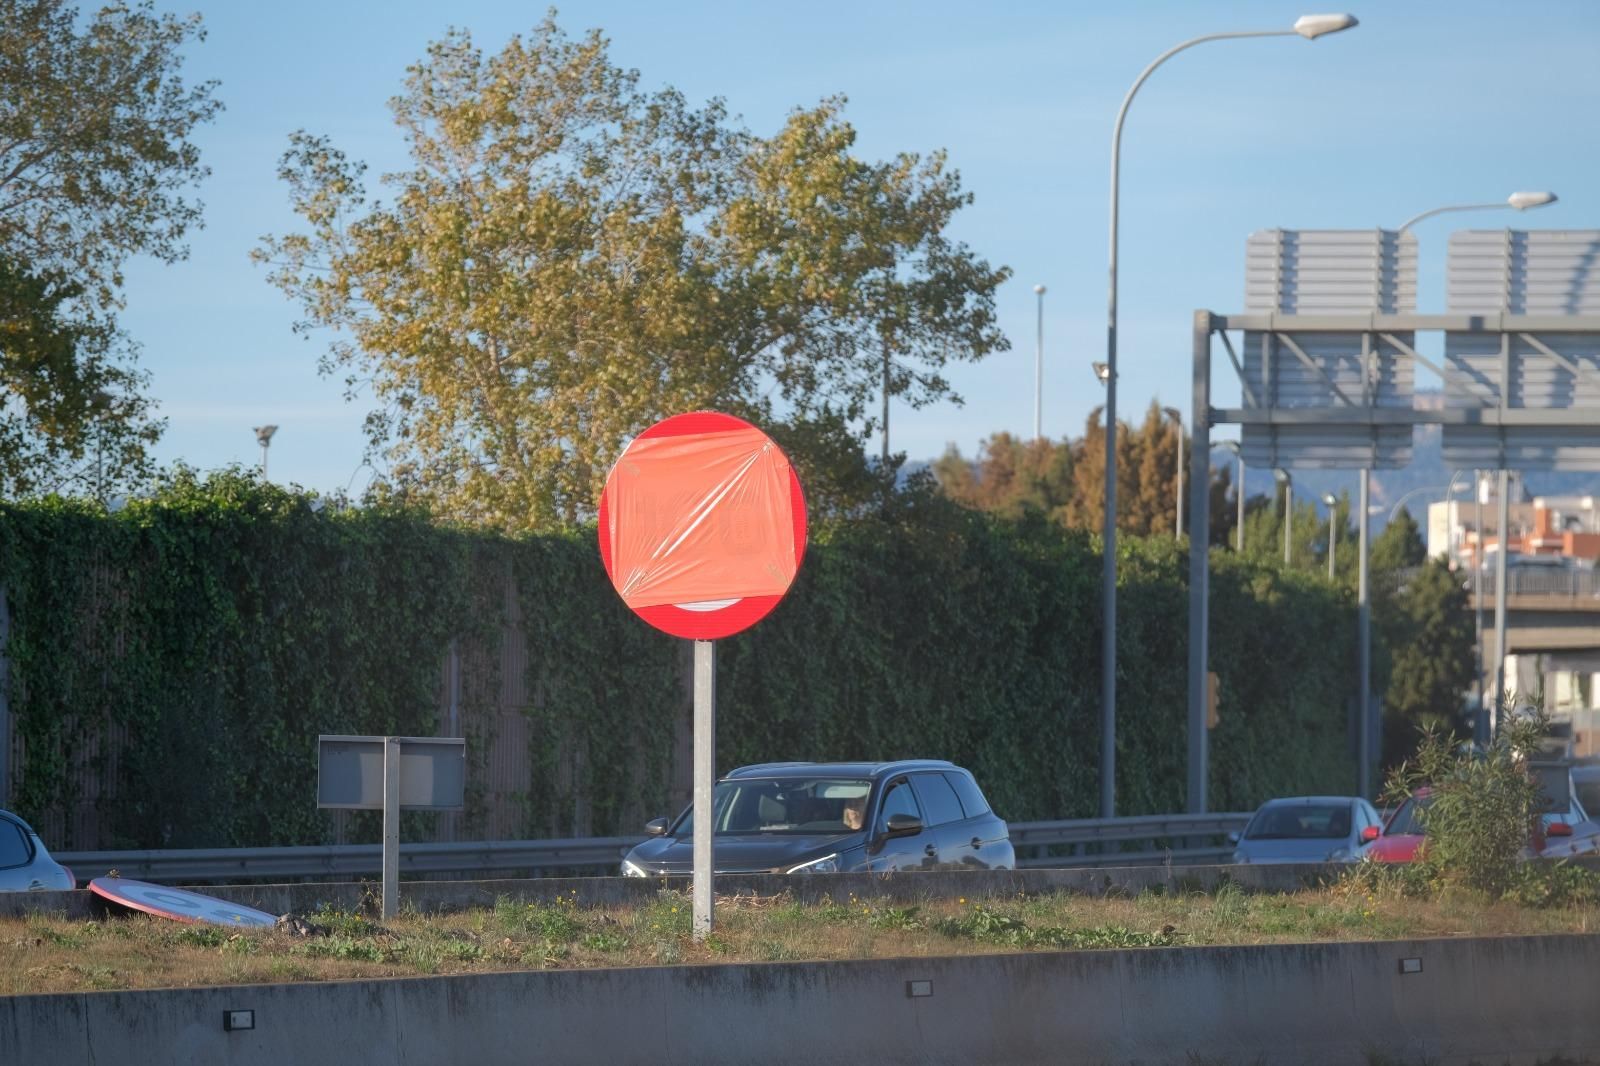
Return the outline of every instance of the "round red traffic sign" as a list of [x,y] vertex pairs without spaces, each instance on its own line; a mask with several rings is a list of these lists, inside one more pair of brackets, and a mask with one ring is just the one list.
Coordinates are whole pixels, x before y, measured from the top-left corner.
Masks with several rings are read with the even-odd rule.
[[620,597],[639,617],[664,632],[687,639],[714,640],[738,633],[766,616],[789,590],[803,557],[806,543],[806,511],[801,485],[786,455],[762,430],[741,419],[717,412],[697,412],[670,417],[644,431],[629,444],[610,471],[599,504],[599,546],[605,569]]
[[223,925],[248,927],[276,925],[275,915],[217,898],[166,886],[116,877],[100,877],[92,880],[88,887],[91,892],[117,904],[153,915],[187,923],[202,922]]

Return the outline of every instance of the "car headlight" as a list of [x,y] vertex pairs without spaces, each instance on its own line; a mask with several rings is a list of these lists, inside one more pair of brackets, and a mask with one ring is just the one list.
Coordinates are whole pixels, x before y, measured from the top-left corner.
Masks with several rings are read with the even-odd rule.
[[789,874],[800,873],[829,873],[838,872],[839,868],[838,861],[839,855],[835,853],[796,866],[784,871]]
[[1247,855],[1241,851],[1234,851],[1231,857],[1231,861],[1236,864],[1247,864],[1249,860]]
[[628,877],[644,878],[649,876],[647,872],[643,869],[629,860],[624,859],[621,864],[621,876]]

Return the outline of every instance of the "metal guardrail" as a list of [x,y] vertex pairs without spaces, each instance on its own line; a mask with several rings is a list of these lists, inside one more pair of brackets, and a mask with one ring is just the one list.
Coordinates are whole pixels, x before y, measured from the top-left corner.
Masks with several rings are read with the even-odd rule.
[[[174,850],[142,850],[53,853],[53,859],[71,868],[81,884],[114,868],[123,877],[154,881],[191,883],[274,877],[299,878],[328,878],[381,874],[381,844],[346,845]],[[487,873],[501,871],[543,871],[555,869],[599,869],[615,873],[622,853],[644,837],[401,844],[401,873]]]
[[[1521,565],[1508,565],[1506,577],[1508,597],[1562,598],[1576,601],[1600,601],[1600,570],[1585,566]],[[1470,595],[1477,588],[1486,599],[1492,599],[1497,592],[1496,574],[1492,563],[1475,577],[1470,567],[1458,569],[1455,574]],[[1395,588],[1401,588],[1422,569],[1414,567],[1394,571],[1393,578]]]
[[[1012,823],[1009,827],[1019,866],[1034,868],[1226,861],[1232,847],[1220,842],[1229,831],[1244,829],[1249,813],[1229,813]],[[114,869],[123,877],[169,883],[186,883],[271,878],[330,878],[375,875],[381,873],[381,844],[176,850],[140,850],[54,853],[53,858],[72,869],[81,884]],[[615,873],[622,854],[645,837],[610,837],[541,840],[402,844],[400,862],[402,874],[450,873],[476,875],[582,870],[604,874]]]
[[[1507,568],[1507,596],[1567,597],[1573,599],[1600,599],[1600,571],[1589,568],[1538,566],[1518,566]],[[1494,596],[1496,587],[1494,571],[1490,568],[1483,576],[1482,592],[1485,597]],[[1466,576],[1469,589],[1471,582],[1470,570]]]
[[[1225,838],[1229,832],[1242,831],[1252,815],[1246,813],[1184,814],[1104,819],[1087,819],[1010,824],[1010,837],[1018,856],[1018,866],[1030,868],[1126,865],[1164,863],[1227,862],[1234,848]],[[1125,845],[1142,843],[1146,847],[1129,849]]]

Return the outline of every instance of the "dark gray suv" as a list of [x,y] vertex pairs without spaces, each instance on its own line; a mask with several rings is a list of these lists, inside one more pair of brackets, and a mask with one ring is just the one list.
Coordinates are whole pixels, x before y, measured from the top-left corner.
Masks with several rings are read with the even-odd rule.
[[[742,767],[720,779],[713,794],[714,870],[719,873],[756,872],[778,873],[1015,868],[1015,857],[1005,822],[992,813],[971,773],[944,760],[905,760],[892,762],[773,763]],[[621,866],[622,875],[640,877],[692,873],[692,807],[673,820],[658,818],[645,827],[653,836],[629,851]]]

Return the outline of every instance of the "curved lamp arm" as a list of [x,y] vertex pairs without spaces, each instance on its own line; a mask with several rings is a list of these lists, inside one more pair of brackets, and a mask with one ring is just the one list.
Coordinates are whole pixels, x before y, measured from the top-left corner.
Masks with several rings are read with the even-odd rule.
[[1439,214],[1449,212],[1492,210],[1510,208],[1521,211],[1548,205],[1557,201],[1558,197],[1554,192],[1518,192],[1511,194],[1505,201],[1441,206],[1418,214],[1407,220],[1398,227],[1396,232],[1402,233],[1420,221]]

